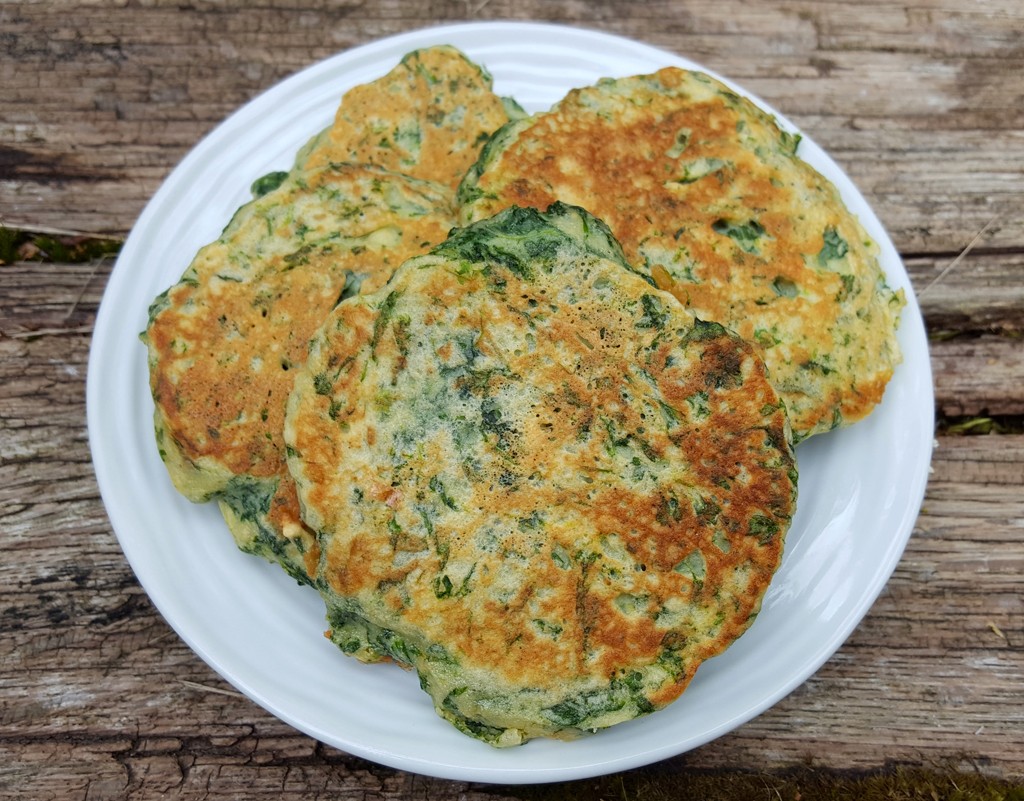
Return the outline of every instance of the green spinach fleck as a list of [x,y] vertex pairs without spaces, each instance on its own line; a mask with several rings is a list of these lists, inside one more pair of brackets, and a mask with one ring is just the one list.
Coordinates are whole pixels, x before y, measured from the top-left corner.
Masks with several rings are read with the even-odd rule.
[[313,378],[314,387],[316,394],[323,396],[327,396],[331,394],[332,387],[332,383],[329,377],[324,371],[316,374]]
[[688,554],[681,562],[674,567],[674,571],[689,578],[694,585],[694,589],[698,591],[702,588],[706,575],[707,564],[703,554],[699,549],[695,549]]
[[624,709],[629,705],[633,706],[638,714],[646,714],[653,711],[653,706],[648,699],[641,694],[642,684],[642,676],[631,676],[626,679],[613,679],[606,688],[591,690],[580,693],[542,711],[543,715],[557,725],[583,729],[594,726],[601,716]]
[[665,309],[664,305],[660,299],[650,294],[643,294],[640,299],[643,313],[639,320],[635,323],[635,327],[639,329],[659,329],[663,328],[668,317],[668,313]]
[[712,223],[712,228],[715,232],[729,237],[745,252],[755,254],[759,253],[759,241],[766,233],[765,228],[756,220],[752,219],[746,222],[736,222],[721,218]]
[[288,175],[288,171],[273,171],[257,179],[251,184],[250,191],[254,198],[259,198],[279,188]]
[[373,325],[373,331],[370,343],[371,352],[375,350],[394,312],[395,307],[402,294],[397,290],[392,290],[382,302],[378,309],[378,313]]
[[693,342],[708,341],[726,335],[727,331],[722,325],[716,322],[706,321],[699,318],[695,318],[693,326],[690,330],[686,332],[682,339],[683,342]]
[[239,518],[244,521],[253,522],[269,513],[274,486],[246,475],[238,475],[231,478],[224,490],[219,494],[219,499],[226,503]]
[[439,476],[435,475],[429,481],[429,488],[438,495],[442,503],[450,509],[455,510],[458,508],[454,500],[447,492],[443,482]]
[[779,528],[778,523],[770,517],[756,513],[751,519],[748,525],[748,534],[752,536],[756,536],[762,545],[767,545],[778,534]]
[[838,233],[834,227],[829,227],[824,230],[823,239],[823,246],[818,255],[818,262],[820,266],[825,266],[828,262],[845,257],[849,250],[848,244]]

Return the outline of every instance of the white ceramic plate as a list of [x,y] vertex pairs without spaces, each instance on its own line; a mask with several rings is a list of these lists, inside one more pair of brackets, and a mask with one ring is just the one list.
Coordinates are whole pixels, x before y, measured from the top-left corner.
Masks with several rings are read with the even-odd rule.
[[[161,613],[197,654],[248,697],[310,736],[346,751],[395,768],[452,779],[509,783],[567,780],[623,770],[679,754],[718,737],[757,715],[798,686],[835,652],[868,610],[899,560],[922,501],[932,446],[933,406],[931,374],[922,320],[901,261],[874,213],[840,169],[807,137],[799,153],[832,180],[879,244],[890,284],[906,289],[908,300],[899,334],[905,356],[880,406],[864,423],[808,441],[799,447],[800,501],[782,565],[753,628],[728,651],[704,665],[683,697],[668,709],[572,743],[535,741],[517,749],[497,750],[466,737],[437,717],[414,676],[391,666],[366,666],[346,657],[324,638],[323,604],[312,590],[298,586],[279,569],[238,551],[213,505],[194,506],[174,492],[154,445],[145,351],[136,336],[145,326],[149,301],[178,278],[199,248],[216,237],[235,209],[247,200],[250,181],[274,169],[287,169],[297,148],[330,121],[343,91],[384,74],[408,51],[433,44],[452,43],[494,74],[496,92],[517,98],[530,112],[546,108],[570,89],[603,77],[646,73],[667,65],[701,68],[677,55],[608,34],[560,26],[516,23],[472,23],[416,31],[355,48],[300,72],[244,106],[204,139],[171,174],[144,211],[122,250],[99,310],[90,358],[87,393],[90,441],[99,484],[114,530],[136,575]],[[793,125],[755,98],[787,128]]]

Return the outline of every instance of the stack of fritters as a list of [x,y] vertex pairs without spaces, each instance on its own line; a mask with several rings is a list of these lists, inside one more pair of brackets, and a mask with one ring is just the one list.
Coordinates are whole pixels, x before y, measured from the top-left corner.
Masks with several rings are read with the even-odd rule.
[[900,357],[895,331],[904,296],[887,288],[873,244],[855,217],[846,209],[833,184],[796,156],[798,140],[752,103],[704,74],[669,67],[653,74],[599,82],[571,92],[550,110],[509,124],[494,137],[459,189],[462,222],[485,218],[510,205],[544,208],[556,200],[582,205],[607,223],[630,259],[702,319],[719,321],[762,348],[772,379],[786,403],[796,440],[860,420],[878,403]]
[[176,487],[195,502],[216,499],[241,549],[269,558],[324,595],[333,642],[363,662],[390,660],[415,669],[439,714],[463,731],[499,747],[539,736],[570,738],[654,711],[678,697],[703,661],[723,651],[752,622],[780,559],[797,498],[793,442],[865,416],[878,401],[900,355],[894,335],[903,296],[887,288],[869,239],[830,183],[795,156],[797,141],[760,110],[705,75],[670,69],[575,90],[550,111],[530,117],[492,92],[489,75],[449,46],[414,52],[384,78],[345,94],[333,125],[298,151],[293,170],[265,177],[216,242],[202,249],[179,283],[155,300],[146,332],[158,443]]
[[[296,369],[304,362],[309,338],[333,306],[345,297],[380,287],[400,263],[441,241],[454,223],[454,176],[465,171],[489,133],[508,120],[503,101],[490,91],[491,78],[452,47],[438,47],[411,53],[387,75],[344,96],[336,124],[304,147],[291,173],[275,173],[253,186],[262,195],[239,210],[218,240],[203,248],[178,283],[155,300],[143,339],[148,347],[158,444],[176,487],[193,502],[216,499],[240,547],[279,562],[299,581],[308,581],[317,559],[316,539],[302,523],[293,485],[286,469],[281,434],[284,407]],[[372,105],[374,117],[361,128],[350,123],[349,105],[361,111]],[[438,74],[456,74],[457,80],[437,81]]]

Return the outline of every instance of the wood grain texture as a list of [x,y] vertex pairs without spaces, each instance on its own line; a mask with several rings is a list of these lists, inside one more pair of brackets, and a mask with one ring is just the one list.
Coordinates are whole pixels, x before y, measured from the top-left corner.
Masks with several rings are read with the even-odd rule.
[[[342,754],[299,734],[232,691],[171,632],[137,584],[111,533],[92,475],[84,424],[84,382],[91,325],[110,267],[109,261],[82,265],[8,264],[0,306],[0,422],[5,443],[0,469],[0,522],[7,545],[0,560],[0,651],[14,655],[0,670],[4,703],[0,717],[0,788],[29,786],[33,798],[62,798],[70,785],[96,797],[227,796],[243,782],[249,797],[280,797],[283,788],[306,794],[349,787],[355,797],[403,798],[413,791],[432,798],[494,798],[493,789],[409,776]],[[764,715],[708,746],[655,767],[657,771],[726,770],[737,765],[768,772],[806,764],[867,771],[896,762],[983,770],[1003,777],[1024,776],[1024,712],[1017,700],[1024,672],[1024,607],[1018,585],[1024,566],[1024,498],[1014,491],[1024,485],[1024,436],[940,439],[925,505],[909,546],[886,590],[848,642],[814,677]],[[964,376],[965,386],[985,388],[976,370]],[[936,342],[933,360],[960,342]]]
[[[949,416],[972,415],[1024,415],[1024,347],[1018,333],[1024,328],[1024,256],[1007,259],[968,254],[959,268],[936,281],[946,266],[936,259],[914,259],[907,264],[916,291],[927,290],[920,301],[927,327],[941,335],[930,343],[937,413]],[[11,371],[1,402],[29,418],[40,411],[37,397],[53,389],[47,378],[69,339],[90,333],[93,316],[113,264],[108,260],[88,264],[64,265],[23,262],[1,267],[4,283],[0,306],[0,351],[11,364],[21,361],[28,365],[28,372]],[[84,356],[82,365],[63,368],[75,375],[84,374]],[[38,362],[48,360],[43,368]]]
[[948,335],[953,337],[986,334],[998,334],[1016,337],[1024,333],[1024,254],[980,252],[971,250],[967,255],[927,256],[912,256],[905,259],[905,266],[912,280],[920,307],[930,332],[938,338]]
[[[694,59],[748,87],[795,121],[848,171],[885,223],[904,258],[928,326],[938,413],[1024,415],[1024,8],[1015,0],[973,3],[927,0],[908,7],[885,2],[624,1],[438,0],[216,2],[124,2],[0,2],[0,224],[124,234],[176,161],[233,109],[299,68],[373,38],[439,22],[473,19],[534,19],[580,24],[638,38]],[[111,531],[93,476],[85,424],[84,390],[91,330],[112,263],[0,265],[0,740],[0,798],[283,798],[493,800],[517,797],[517,789],[451,782],[391,770],[324,746],[277,720],[223,683],[168,627],[138,585]],[[1024,435],[939,438],[925,502],[906,552],[881,596],[848,641],[814,676],[765,714],[711,744],[646,769],[652,774],[685,777],[708,771],[778,772],[806,764],[834,771],[874,771],[900,764],[985,773],[1024,786]]]
[[[21,451],[0,468],[3,528],[8,542],[1,566],[3,621],[0,648],[14,657],[4,661],[0,786],[28,788],[33,798],[65,797],[69,781],[78,782],[83,794],[115,792],[152,797],[171,790],[182,797],[227,796],[243,783],[250,798],[272,797],[288,788],[304,792],[348,787],[378,797],[400,797],[418,782],[427,797],[474,797],[465,784],[412,778],[337,752],[291,730],[228,688],[166,626],[135,582],[108,528],[89,467],[81,420],[81,376],[66,368],[83,366],[86,337],[78,335],[60,342],[63,358],[50,377],[53,387],[42,432],[20,437]],[[1024,612],[1018,581],[1024,566],[1021,538],[1024,500],[1008,501],[1007,494],[1024,483],[1024,436],[940,439],[924,508],[908,548],[885,592],[847,643],[815,676],[770,711],[719,741],[659,766],[660,771],[743,767],[764,771],[808,764],[846,769],[872,769],[893,762],[974,768],[1009,777],[1024,774],[1024,711],[1018,701],[1024,666]],[[18,465],[48,460],[46,483]],[[25,344],[53,355],[51,335]]]
[[992,220],[985,246],[1002,249],[1024,242],[1024,40],[1024,9],[1012,0],[964,4],[950,0],[929,0],[906,9],[878,0],[855,3],[710,1],[629,3],[622,0],[547,2],[540,0],[437,0],[420,4],[391,0],[376,3],[278,2],[255,6],[237,1],[218,3],[5,3],[0,9],[0,77],[7,95],[0,124],[0,213],[9,225],[42,224],[92,232],[125,232],[171,168],[203,136],[234,109],[288,75],[334,53],[378,37],[433,24],[474,19],[520,19],[576,23],[640,39],[695,60],[743,84],[793,120],[835,157],[867,196],[902,252],[956,253]]

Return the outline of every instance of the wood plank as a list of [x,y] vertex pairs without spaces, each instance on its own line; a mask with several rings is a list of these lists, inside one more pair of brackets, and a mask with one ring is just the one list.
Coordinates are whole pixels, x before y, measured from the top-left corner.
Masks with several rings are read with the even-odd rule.
[[839,3],[751,4],[740,0],[688,3],[685,9],[663,0],[623,11],[610,0],[579,7],[504,0],[484,3],[442,0],[417,13],[398,1],[336,7],[308,1],[285,8],[254,7],[237,1],[182,10],[162,5],[111,11],[101,5],[72,4],[56,19],[52,4],[8,4],[0,18],[0,78],[9,92],[0,128],[0,209],[8,224],[34,224],[96,232],[126,232],[170,168],[230,111],[294,71],[355,44],[411,28],[470,17],[575,21],[644,40],[690,57],[744,84],[797,122],[850,172],[904,252],[953,253],[995,218],[991,246],[1019,248],[1024,241],[1024,215],[1021,211],[1024,106],[1006,100],[1024,94],[1024,61],[1016,34],[1024,24],[1020,4],[990,2],[967,10],[945,0],[930,0],[907,10],[879,0],[852,7]]
[[939,337],[950,335],[992,333],[1018,336],[1024,329],[1024,253],[987,252],[980,246],[963,257],[951,254],[941,257],[914,257],[905,259],[905,266],[915,289],[915,293],[930,332]]
[[[5,444],[0,469],[0,522],[7,546],[0,556],[0,650],[14,656],[0,664],[0,747],[7,771],[32,798],[65,797],[72,787],[99,797],[112,794],[155,795],[164,791],[229,798],[243,781],[251,798],[279,797],[282,786],[309,793],[327,788],[401,796],[415,790],[436,798],[484,798],[490,788],[409,776],[336,751],[295,732],[232,691],[169,630],[136,582],[109,529],[93,478],[85,435],[83,393],[88,335],[71,333],[0,339],[0,416]],[[940,438],[925,505],[906,553],[882,596],[849,641],[815,676],[762,716],[712,744],[652,768],[655,773],[730,769],[743,764],[774,772],[806,764],[871,771],[889,764],[944,765],[1006,777],[1024,776],[1024,729],[1018,691],[1024,671],[1024,611],[1018,583],[1024,564],[1019,540],[1024,498],[1006,493],[1024,485],[1024,436]],[[11,290],[0,316],[26,330],[34,302],[46,311],[45,324],[67,321],[88,327],[108,266],[19,264],[3,268]]]
[[[627,35],[688,56],[738,81],[783,112],[832,155],[865,194],[902,252],[930,332],[937,412],[947,415],[1024,415],[1024,84],[1024,8],[1018,0],[922,0],[908,7],[887,0],[754,2],[740,0],[548,2],[544,0],[438,0],[418,5],[402,0],[302,0],[253,6],[240,0],[144,3],[66,1],[0,4],[0,223],[124,234],[173,165],[225,115],[282,78],[322,58],[365,41],[422,26],[466,19],[529,19],[565,22]],[[323,745],[277,720],[223,683],[168,627],[138,585],[112,533],[92,474],[85,425],[84,389],[90,333],[112,262],[78,265],[21,263],[0,268],[0,631],[0,797],[65,798],[161,797],[278,799],[284,796],[498,801],[522,796],[518,789],[442,781],[387,769]],[[739,769],[778,776],[794,770],[873,772],[909,765],[995,776],[1024,787],[1024,599],[1021,595],[1024,435],[939,436],[925,502],[906,552],[882,594],[846,643],[815,675],[762,716],[700,749],[623,776],[622,793],[643,775],[686,789],[696,776],[733,775]],[[554,788],[568,798],[586,794],[590,783]]]
[[[1024,320],[1021,273],[1024,257],[1007,258],[988,254],[969,254],[958,268],[928,287],[947,265],[935,259],[917,259],[909,265],[914,283],[927,289],[921,304],[931,327],[945,333],[961,331],[971,336],[934,340],[930,345],[937,413],[948,417],[987,415],[1024,415],[1024,347],[1019,336]],[[66,391],[56,373],[62,371],[72,378],[85,374],[85,352],[76,363],[66,345],[76,334],[89,333],[112,265],[108,259],[89,264],[58,265],[23,262],[3,267],[4,290],[0,297],[0,360],[9,367],[0,371],[0,380],[6,384],[3,401],[8,426],[27,425],[43,411],[60,419],[58,410],[39,404],[58,403],[52,396]],[[1005,331],[1008,335],[980,333],[992,329]],[[58,332],[33,339],[33,333]]]
[[[0,562],[0,648],[14,656],[0,667],[5,702],[0,720],[0,742],[10,774],[23,777],[33,797],[57,797],[69,781],[92,791],[128,791],[151,795],[171,788],[226,797],[237,789],[242,763],[252,797],[272,797],[283,785],[307,792],[323,787],[407,791],[411,782],[438,798],[454,798],[473,789],[463,784],[412,778],[316,744],[234,694],[169,630],[135,582],[107,527],[88,464],[86,442],[64,422],[44,415],[46,436],[34,436],[0,467],[0,518],[9,543]],[[1024,437],[941,438],[922,515],[902,562],[872,611],[843,648],[818,674],[768,712],[721,740],[658,766],[658,771],[723,769],[754,764],[771,771],[818,763],[832,768],[870,770],[892,763],[971,766],[1000,777],[1024,776],[1024,712],[1016,701],[1024,668],[1024,617],[1018,581],[1024,562],[1019,546],[1024,499],[1008,503],[1006,489],[1024,483]],[[45,475],[15,469],[38,459],[50,463]],[[72,349],[70,363],[81,363],[85,342]],[[67,389],[82,381],[58,370]]]
[[[1024,329],[1024,253],[1000,253],[978,247],[970,249],[962,258],[959,253],[939,256],[913,256],[903,260],[930,331],[936,334],[1016,333]],[[113,266],[113,259],[102,259],[86,264],[55,264],[25,261],[0,267],[5,282],[0,296],[0,329],[8,334],[42,328],[83,325],[95,311]]]
[[984,336],[980,338],[933,342],[930,348],[936,398],[936,408],[939,413],[950,417],[965,416],[1024,415],[1024,342],[1019,338],[1001,338]]

